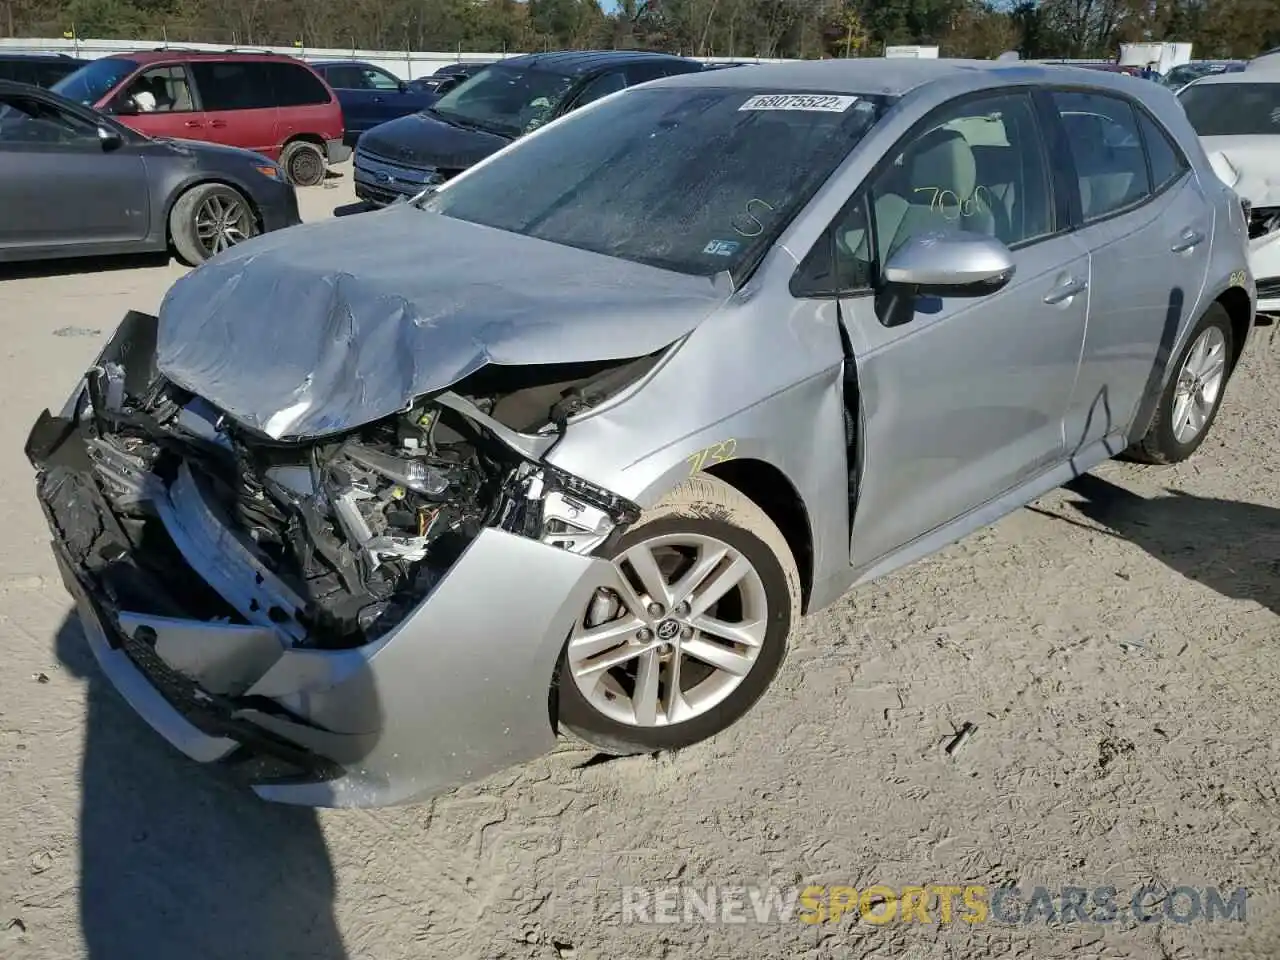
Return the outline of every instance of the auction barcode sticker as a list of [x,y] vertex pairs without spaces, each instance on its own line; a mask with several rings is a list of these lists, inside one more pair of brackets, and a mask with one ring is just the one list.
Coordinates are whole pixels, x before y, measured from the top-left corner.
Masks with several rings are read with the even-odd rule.
[[739,111],[785,110],[829,112],[844,112],[859,99],[855,96],[798,94],[763,94],[751,97],[739,107]]

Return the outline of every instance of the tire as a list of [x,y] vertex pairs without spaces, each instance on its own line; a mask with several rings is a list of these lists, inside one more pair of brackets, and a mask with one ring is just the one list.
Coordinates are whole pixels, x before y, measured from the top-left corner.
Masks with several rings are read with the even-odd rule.
[[[189,266],[197,266],[216,254],[260,233],[256,215],[247,199],[238,190],[221,183],[205,183],[191,187],[174,203],[169,216],[170,239],[180,259]],[[214,218],[214,235],[210,235],[209,219]],[[217,223],[223,223],[225,227],[219,228]]]
[[[615,560],[620,586],[610,601],[600,590],[587,611],[583,611],[561,654],[553,692],[560,729],[604,752],[621,755],[687,747],[721,732],[742,717],[768,688],[784,658],[790,633],[800,618],[800,580],[796,562],[782,533],[762,509],[725,482],[703,475],[686,480],[615,540],[606,543],[597,553]],[[723,549],[729,551],[717,565],[708,567],[689,596],[694,606],[686,619],[694,623],[705,587],[733,569],[749,571],[704,612],[716,614],[719,629],[737,622],[753,634],[752,643],[731,643],[688,625],[679,606],[658,615],[644,609],[637,620],[631,606],[648,607],[654,591],[636,588],[630,556],[651,556],[661,564],[672,564],[666,586],[674,586],[699,561],[708,565]],[[596,651],[583,645],[583,635],[594,612],[604,610],[607,623],[593,625],[619,631],[619,645]],[[640,692],[640,675],[646,662],[660,678],[653,698],[631,697]],[[718,670],[696,656],[710,652],[717,659],[730,658],[734,670]],[[669,684],[674,663],[681,693],[673,708]],[[656,703],[654,724],[640,718],[641,702]],[[597,669],[606,658],[633,658],[610,670]],[[649,638],[631,630],[643,626],[646,621]],[[657,540],[676,540],[679,546],[652,544]],[[670,639],[665,656],[658,645]],[[653,553],[641,553],[644,544],[651,545]],[[674,622],[679,633],[667,635]]]
[[307,187],[320,185],[324,180],[326,173],[326,161],[325,154],[319,146],[309,141],[296,140],[287,144],[281,154],[280,164],[290,182],[296,186]]
[[[1185,460],[1195,452],[1210,432],[1217,415],[1231,371],[1233,332],[1229,315],[1221,304],[1213,303],[1200,318],[1178,358],[1158,403],[1152,420],[1145,435],[1126,451],[1130,459],[1149,464],[1171,464]],[[1217,384],[1210,401],[1207,397],[1208,390],[1194,389],[1193,395],[1199,396],[1203,403],[1193,403],[1189,411],[1199,411],[1203,420],[1198,430],[1191,435],[1181,432],[1177,416],[1181,389],[1188,376],[1195,378],[1198,372],[1202,383],[1211,380],[1204,372],[1207,367],[1217,369]],[[1203,343],[1210,349],[1203,361],[1189,361]]]

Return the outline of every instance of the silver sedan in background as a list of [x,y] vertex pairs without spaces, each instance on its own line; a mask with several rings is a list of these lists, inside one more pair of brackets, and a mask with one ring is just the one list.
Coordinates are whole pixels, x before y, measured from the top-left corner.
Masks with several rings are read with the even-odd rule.
[[437,793],[550,749],[561,732],[616,753],[681,748],[712,736],[744,716],[776,675],[797,622],[857,585],[933,552],[1117,454],[1160,464],[1188,458],[1206,438],[1255,319],[1241,201],[1217,179],[1173,94],[1156,85],[1065,67],[955,61],[840,60],[740,68],[674,77],[608,96],[522,139],[412,203],[247,241],[176,282],[156,317],[131,313],[60,413],[41,416],[27,443],[61,567],[102,670],[151,725],[193,759],[212,764],[251,754],[279,765],[253,785],[268,800],[317,805],[387,805]]

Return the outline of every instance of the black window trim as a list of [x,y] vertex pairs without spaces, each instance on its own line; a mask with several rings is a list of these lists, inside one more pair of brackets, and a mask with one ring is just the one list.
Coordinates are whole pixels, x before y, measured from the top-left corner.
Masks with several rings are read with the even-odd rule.
[[[1064,125],[1053,97],[1054,93],[1076,93],[1107,98],[1128,105],[1134,116],[1134,125],[1142,151],[1148,178],[1148,187],[1144,195],[1128,204],[1101,216],[1086,220],[1083,214],[1078,172],[1070,148],[1057,152],[1065,174],[1068,167],[1070,171],[1069,182],[1063,186],[1072,193],[1072,232],[1088,228],[1137,211],[1155,200],[1183,181],[1194,168],[1176,140],[1158,119],[1138,101],[1126,93],[1088,86],[1054,84],[1043,87],[1044,106],[1048,113],[1047,121],[1057,128],[1062,144],[1067,144]],[[1158,190],[1153,189],[1154,183],[1151,167],[1151,159],[1139,118],[1143,113],[1162,133],[1180,161],[1181,173]]]
[[[819,238],[800,260],[790,280],[789,288],[794,298],[811,300],[854,299],[873,295],[878,292],[880,266],[877,259],[872,260],[872,278],[869,286],[850,290],[837,289],[824,293],[797,292],[798,285],[803,290],[801,273],[809,258],[820,243],[829,243],[832,260],[832,277],[836,276],[834,227],[857,202],[864,203],[872,249],[878,250],[879,244],[873,208],[867,202],[868,185],[878,178],[902,149],[932,125],[940,113],[985,100],[1021,95],[1027,102],[1046,175],[1051,223],[1050,232],[1009,245],[1009,249],[1014,252],[1063,236],[1073,230],[1069,223],[1062,220],[1058,199],[1060,192],[1054,169],[1053,152],[1048,149],[1047,131],[1037,93],[1042,89],[1039,84],[1025,83],[996,87],[989,87],[959,95],[933,108],[914,124],[887,149],[825,228]],[[887,113],[879,122],[883,123],[888,117]]]

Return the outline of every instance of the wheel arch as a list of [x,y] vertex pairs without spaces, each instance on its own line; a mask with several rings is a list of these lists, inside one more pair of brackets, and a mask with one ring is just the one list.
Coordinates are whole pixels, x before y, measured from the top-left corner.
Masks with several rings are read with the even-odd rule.
[[1214,300],[1226,310],[1231,322],[1232,334],[1232,353],[1229,372],[1233,372],[1242,353],[1254,323],[1254,311],[1253,302],[1247,291],[1241,287],[1233,286],[1222,291]]
[[800,575],[802,613],[808,613],[813,580],[814,562],[813,538],[808,510],[796,487],[783,471],[767,461],[751,458],[739,458],[708,466],[704,472],[732,486],[762,509],[780,530],[791,551]]
[[171,221],[173,208],[181,197],[198,187],[213,184],[224,186],[233,189],[242,196],[252,212],[260,229],[263,225],[262,213],[251,193],[244,185],[231,178],[214,175],[201,175],[184,181],[170,192],[163,214],[163,224],[166,243],[169,247],[173,244]]

